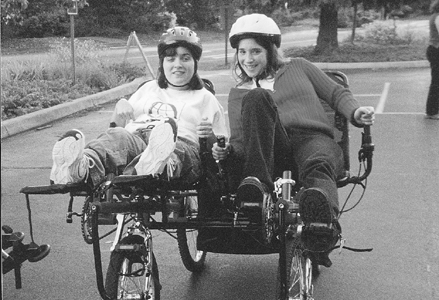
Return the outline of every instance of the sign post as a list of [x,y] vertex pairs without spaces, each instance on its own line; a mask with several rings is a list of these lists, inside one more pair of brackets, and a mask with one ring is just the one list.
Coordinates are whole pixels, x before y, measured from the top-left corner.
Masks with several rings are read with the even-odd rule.
[[71,41],[72,65],[73,81],[73,85],[77,84],[76,83],[76,79],[75,60],[75,54],[74,37],[75,33],[74,28],[74,16],[79,14],[78,13],[78,1],[80,0],[72,0],[72,7],[68,8],[67,12],[70,17],[70,31]]
[[224,0],[220,7],[220,13],[222,16],[221,20],[223,20],[222,24],[224,29],[225,35],[225,64],[227,67],[228,63],[228,44],[229,24],[231,18],[232,20],[234,10],[233,6],[225,1]]

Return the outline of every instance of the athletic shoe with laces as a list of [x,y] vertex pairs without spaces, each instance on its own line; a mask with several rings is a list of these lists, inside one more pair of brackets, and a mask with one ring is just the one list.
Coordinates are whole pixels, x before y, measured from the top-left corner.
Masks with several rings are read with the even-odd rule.
[[94,167],[94,161],[89,157],[84,154],[85,138],[84,134],[80,131],[75,129],[66,132],[55,144],[52,151],[53,166],[52,167],[50,177],[51,182],[58,184],[77,183],[86,179],[90,168]]
[[247,206],[251,206],[262,207],[262,202],[263,204],[264,197],[268,197],[269,195],[268,189],[265,184],[262,183],[257,177],[249,176],[244,179],[240,184],[237,190],[237,198],[238,202],[237,205],[238,207]]
[[175,148],[177,135],[177,125],[174,119],[170,118],[166,118],[157,123],[151,131],[149,137],[147,148],[145,149],[135,167],[136,171],[138,175],[152,175],[154,176],[162,174],[170,159]]
[[300,192],[299,199],[299,213],[305,225],[301,237],[305,249],[315,252],[328,252],[337,243],[341,230],[337,220],[334,220],[334,216],[325,192],[317,188],[310,188]]

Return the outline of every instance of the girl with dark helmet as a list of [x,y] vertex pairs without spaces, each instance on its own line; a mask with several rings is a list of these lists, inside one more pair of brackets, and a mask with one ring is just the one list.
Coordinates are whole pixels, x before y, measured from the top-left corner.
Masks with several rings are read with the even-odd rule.
[[327,116],[319,99],[328,103],[331,107],[340,112],[356,126],[369,125],[373,123],[374,107],[360,107],[349,90],[337,84],[319,69],[307,60],[297,58],[285,61],[278,52],[281,42],[281,33],[279,28],[271,18],[261,14],[251,14],[240,17],[232,26],[229,37],[231,45],[236,50],[234,72],[238,82],[237,86],[230,91],[228,103],[229,120],[231,133],[230,142],[225,148],[214,146],[213,153],[215,159],[226,159],[225,164],[230,166],[230,172],[240,178],[237,195],[242,207],[248,204],[254,207],[254,202],[262,203],[264,197],[270,197],[274,189],[273,182],[276,177],[281,177],[284,170],[296,170],[298,178],[305,188],[300,194],[300,211],[305,223],[320,223],[333,230],[333,235],[320,238],[310,236],[303,242],[309,250],[321,253],[317,262],[330,267],[329,250],[337,241],[341,230],[337,220],[339,210],[336,179],[343,166],[342,151],[335,141]]
[[205,88],[197,73],[197,65],[202,53],[202,47],[199,38],[195,32],[186,27],[177,27],[167,30],[162,36],[158,45],[159,65],[158,78],[142,85],[128,100],[122,99],[116,103],[110,128],[86,145],[84,135],[79,129],[70,130],[60,138],[53,148],[53,165],[50,178],[52,182],[61,184],[85,181],[94,187],[104,180],[107,173],[167,176],[169,179],[177,177],[190,183],[197,179],[200,174],[199,138],[208,138],[212,147],[216,135],[227,135],[227,131],[223,109],[214,95]]

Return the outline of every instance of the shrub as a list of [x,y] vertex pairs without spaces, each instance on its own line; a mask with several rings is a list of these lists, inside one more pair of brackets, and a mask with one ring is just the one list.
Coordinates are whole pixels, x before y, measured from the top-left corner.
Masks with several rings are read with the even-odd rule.
[[6,81],[2,81],[1,105],[2,115],[2,120],[15,117],[50,107],[67,101],[76,99],[78,97],[88,95],[96,92],[83,83],[79,83],[73,86],[70,80],[61,79],[49,81],[37,79],[39,80],[25,81],[18,80]]
[[[105,48],[103,45],[93,40],[84,40],[74,39],[75,51],[75,62],[79,64],[98,62],[101,60],[101,53]],[[71,43],[70,39],[62,38],[51,43],[50,55],[54,56],[54,59],[61,62],[70,62],[72,53],[71,52]]]
[[274,11],[271,16],[276,23],[280,26],[291,26],[294,22],[294,18],[293,14],[291,14],[289,10],[282,9],[278,9]]
[[371,41],[378,44],[396,44],[398,41],[398,36],[396,30],[396,26],[390,26],[388,22],[375,22],[368,25],[365,32],[364,39],[367,41]]
[[405,30],[400,30],[393,21],[375,21],[375,22],[366,26],[366,29],[363,35],[357,35],[354,41],[366,42],[383,45],[410,45],[416,42],[423,44],[428,37],[427,33],[423,32],[418,32],[407,26]]
[[18,35],[21,37],[37,37],[54,36],[58,36],[67,34],[69,27],[69,23],[66,15],[64,10],[60,9],[55,11],[34,15],[24,19],[22,26],[18,30]]
[[18,61],[14,60],[3,64],[1,69],[2,81],[1,85],[2,119],[7,119],[49,107],[81,97],[112,88],[133,80],[144,75],[145,70],[128,64],[110,64],[98,56],[103,46],[93,41],[75,41],[77,66],[75,74],[77,78],[73,86],[73,73],[71,69],[71,62],[70,43],[65,39],[60,39],[53,42],[50,53],[46,56],[36,60]]

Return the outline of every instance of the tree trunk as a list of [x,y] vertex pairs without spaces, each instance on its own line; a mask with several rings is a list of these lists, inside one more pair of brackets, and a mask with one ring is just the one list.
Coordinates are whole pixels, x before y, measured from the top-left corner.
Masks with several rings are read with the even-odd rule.
[[331,0],[329,1],[323,1],[321,5],[320,19],[319,32],[317,39],[317,44],[315,48],[315,53],[331,52],[338,47],[337,26],[338,14],[337,10],[336,1]]
[[351,43],[354,44],[355,37],[355,33],[357,25],[357,15],[358,7],[357,0],[353,0],[354,14],[353,18],[353,22],[351,38]]

